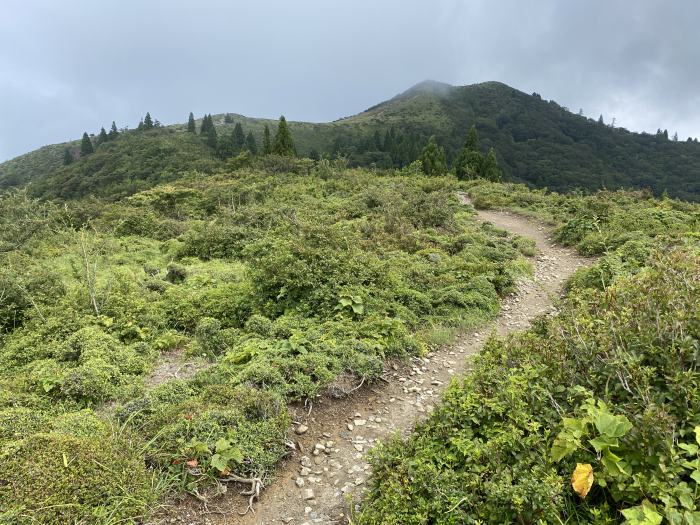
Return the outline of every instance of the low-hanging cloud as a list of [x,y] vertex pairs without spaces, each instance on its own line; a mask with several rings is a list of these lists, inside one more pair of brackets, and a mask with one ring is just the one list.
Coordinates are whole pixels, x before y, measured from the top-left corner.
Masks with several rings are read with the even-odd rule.
[[93,133],[115,120],[119,126],[134,126],[147,110],[165,123],[184,121],[189,112],[235,112],[256,116],[325,121],[356,113],[428,77],[458,85],[498,79],[526,92],[536,91],[576,111],[581,107],[588,116],[603,114],[606,121],[635,130],[655,131],[660,126],[683,137],[700,135],[700,34],[693,25],[700,19],[700,3],[693,0],[662,1],[590,0],[586,2],[487,0],[400,0],[331,2],[318,0],[244,2],[240,1],[126,0],[101,4],[82,0],[5,0],[0,19],[0,161],[42,145],[79,137],[85,129]]

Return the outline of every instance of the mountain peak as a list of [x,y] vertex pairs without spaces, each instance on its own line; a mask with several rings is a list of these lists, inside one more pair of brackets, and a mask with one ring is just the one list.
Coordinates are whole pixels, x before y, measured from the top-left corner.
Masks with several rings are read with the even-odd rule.
[[420,93],[445,94],[455,87],[451,85],[431,79],[427,79],[416,84],[405,91],[398,96]]

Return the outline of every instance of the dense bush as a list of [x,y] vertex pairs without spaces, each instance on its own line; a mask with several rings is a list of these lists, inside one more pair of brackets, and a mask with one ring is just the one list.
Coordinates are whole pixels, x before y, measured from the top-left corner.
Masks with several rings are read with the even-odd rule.
[[[611,248],[592,268],[578,272],[569,284],[568,295],[555,318],[540,318],[529,331],[503,340],[491,339],[473,364],[473,372],[450,387],[440,407],[408,440],[396,438],[375,451],[373,477],[367,502],[352,522],[360,524],[479,523],[559,523],[694,524],[700,519],[700,464],[698,460],[700,421],[698,354],[700,350],[700,260],[696,235],[697,208],[673,201],[640,203],[627,194],[605,194],[598,201],[590,197],[530,195],[522,188],[482,185],[469,188],[478,205],[497,202],[561,222],[560,235],[586,252],[589,244],[583,241],[592,229],[582,219],[593,208],[607,211],[604,229]],[[631,214],[633,221],[624,218],[634,205],[650,214]]]
[[[160,130],[149,135],[127,165],[137,171],[129,185],[109,165],[133,139],[127,135],[55,174],[56,186],[44,190],[73,196],[99,191],[109,192],[110,203],[92,197],[60,207],[36,202],[19,193],[3,197],[0,219],[14,234],[0,233],[0,294],[8,293],[0,303],[0,451],[27,460],[31,447],[75,448],[88,457],[97,446],[113,452],[117,444],[109,429],[117,424],[144,444],[129,446],[113,468],[120,472],[129,461],[139,465],[133,483],[142,483],[145,464],[185,491],[215,483],[226,472],[270,478],[282,454],[289,424],[286,403],[322,395],[341,374],[368,381],[381,375],[386,356],[418,355],[434,344],[431,334],[445,325],[456,328],[476,325],[498,312],[499,299],[528,268],[521,254],[532,253],[531,245],[494,228],[479,225],[455,197],[456,181],[450,178],[426,178],[417,173],[381,174],[347,169],[343,160],[315,164],[288,158],[268,158],[259,168],[243,167],[204,176],[190,174],[173,183],[168,162],[152,174],[144,156],[163,139],[178,141]],[[6,493],[14,513],[27,504],[38,523],[130,521],[149,503],[132,484],[135,500],[101,514],[93,506],[89,486],[117,503],[124,494],[116,492],[120,476],[110,485],[89,471],[67,475],[64,485],[49,483],[43,492],[48,501],[74,503],[68,493],[73,485],[84,506],[42,511],[15,488]],[[167,359],[194,360],[203,369],[185,381],[160,377],[158,356],[171,351]],[[0,476],[0,485],[18,487],[29,473],[26,469],[11,479]],[[22,236],[12,221],[18,221],[33,233]],[[198,139],[186,138],[187,147],[199,148]]]
[[158,496],[153,490],[152,479],[136,446],[128,440],[106,433],[77,436],[56,433],[37,433],[3,447],[0,452],[0,501],[4,502],[0,510],[0,522],[12,525],[75,523],[97,524],[136,523]]

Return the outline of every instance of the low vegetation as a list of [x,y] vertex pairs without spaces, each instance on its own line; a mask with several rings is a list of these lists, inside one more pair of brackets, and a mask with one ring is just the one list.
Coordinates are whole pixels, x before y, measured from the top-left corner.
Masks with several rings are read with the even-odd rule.
[[[521,255],[533,251],[529,243],[491,227],[478,225],[455,197],[458,181],[451,177],[426,177],[418,169],[383,173],[346,169],[343,163],[269,155],[251,167],[251,160],[236,168],[217,160],[168,182],[167,163],[159,165],[158,185],[141,190],[136,177],[132,187],[103,185],[111,170],[97,171],[96,188],[111,188],[107,199],[89,198],[62,203],[35,200],[20,190],[0,195],[0,502],[0,522],[9,524],[136,523],[168,492],[215,493],[221,480],[239,477],[268,481],[287,449],[288,404],[312,398],[349,381],[369,381],[381,374],[385,357],[423,353],[448,331],[481,323],[498,312],[500,298],[529,267]],[[180,359],[202,363],[194,376],[180,378],[159,374],[163,363]],[[83,164],[100,162],[100,155],[128,136],[101,145]],[[139,131],[145,138],[134,147],[148,148],[162,130]],[[77,177],[76,185],[92,184],[90,177]]]
[[505,339],[492,338],[473,363],[473,372],[451,385],[440,407],[406,440],[397,437],[374,451],[372,484],[367,500],[353,524],[486,523],[694,524],[700,522],[700,404],[697,362],[700,349],[700,251],[698,247],[699,207],[670,199],[654,200],[647,193],[604,192],[591,196],[552,194],[519,186],[478,182],[466,184],[477,208],[503,207],[534,215],[557,225],[557,240],[587,254],[601,255],[593,267],[578,272],[568,283],[567,294],[556,316],[539,319],[528,331]]

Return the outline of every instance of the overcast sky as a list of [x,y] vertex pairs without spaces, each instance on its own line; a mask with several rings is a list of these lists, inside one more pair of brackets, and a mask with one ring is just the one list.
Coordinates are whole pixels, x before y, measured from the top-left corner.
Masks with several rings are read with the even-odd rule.
[[135,126],[146,110],[164,123],[183,122],[190,110],[196,114],[230,112],[260,117],[278,117],[281,113],[294,120],[326,121],[357,113],[428,78],[459,85],[496,79],[529,93],[537,90],[543,97],[596,118],[602,113],[607,123],[615,116],[618,125],[637,131],[665,128],[683,138],[700,135],[700,0],[420,0],[227,0],[122,0],[109,2],[80,0],[3,0],[0,9],[0,161],[43,145],[81,137],[82,131],[95,132],[115,120],[119,126]]

